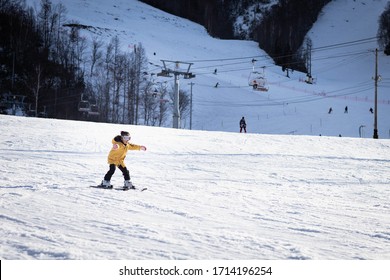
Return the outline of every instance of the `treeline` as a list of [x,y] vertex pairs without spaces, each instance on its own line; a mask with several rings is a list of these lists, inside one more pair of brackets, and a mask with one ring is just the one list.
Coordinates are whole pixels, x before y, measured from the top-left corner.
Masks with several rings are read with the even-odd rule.
[[174,15],[179,16],[200,24],[206,28],[206,29],[212,36],[223,39],[231,39],[234,37],[233,30],[233,23],[231,15],[226,7],[231,5],[230,3],[238,0],[228,0],[224,1],[216,0],[172,0],[168,1],[156,0],[140,0],[143,2]]
[[[304,41],[307,32],[312,26],[321,10],[330,0],[279,0],[278,3],[268,0],[174,0],[170,1],[154,0],[140,0],[149,4],[173,14],[190,19],[203,25],[212,36],[227,39],[250,39],[258,42],[260,48],[266,51],[275,61],[279,65],[285,68],[289,68],[306,72],[305,60],[300,49]],[[247,25],[247,30],[243,30],[241,25],[237,25],[237,18],[243,17],[242,25]]]
[[266,51],[274,59],[275,63],[283,67],[301,71],[307,73],[307,68],[305,64],[304,54],[302,54],[301,45],[302,47],[306,35],[316,21],[321,9],[332,0],[319,0],[315,1],[309,0],[279,0],[279,4],[275,5],[264,13],[263,19],[254,29],[253,37],[259,44],[260,48]]
[[388,2],[384,12],[381,15],[379,19],[379,26],[377,35],[378,39],[378,43],[379,45],[383,50],[383,51],[386,55],[390,55],[390,2]]
[[[32,8],[26,7],[23,0],[0,0],[0,90],[1,98],[0,103],[2,113],[10,113],[9,110],[21,110],[20,114],[36,116],[48,116],[53,118],[74,119],[88,119],[105,122],[156,125],[163,125],[168,115],[168,102],[171,90],[165,83],[153,84],[152,77],[147,71],[148,61],[142,44],[135,45],[127,52],[121,51],[119,39],[115,36],[108,45],[96,38],[89,42],[80,34],[82,29],[92,30],[96,27],[82,25],[75,22],[68,22],[66,18],[66,8],[61,4],[53,5],[50,0],[41,0],[39,11],[34,12]],[[181,104],[181,110],[185,110],[185,104]]]
[[[227,39],[250,39],[258,42],[260,48],[264,50],[273,58],[277,65],[282,67],[309,73],[307,62],[307,53],[310,52],[311,42],[309,38],[305,43],[306,34],[316,21],[324,6],[332,0],[280,0],[276,2],[269,0],[175,0],[168,1],[158,0],[139,0],[173,14],[189,19],[203,25],[212,36]],[[387,55],[390,55],[390,2],[379,19],[378,40],[379,45]]]

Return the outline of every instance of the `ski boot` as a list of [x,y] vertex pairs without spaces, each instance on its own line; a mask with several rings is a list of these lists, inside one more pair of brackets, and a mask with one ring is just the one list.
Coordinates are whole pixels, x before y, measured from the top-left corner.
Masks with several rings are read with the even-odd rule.
[[135,187],[133,186],[131,181],[130,180],[126,180],[125,179],[123,188],[124,190],[135,189]]
[[110,189],[114,187],[110,184],[110,181],[103,180],[101,184],[101,185],[103,188],[107,188]]

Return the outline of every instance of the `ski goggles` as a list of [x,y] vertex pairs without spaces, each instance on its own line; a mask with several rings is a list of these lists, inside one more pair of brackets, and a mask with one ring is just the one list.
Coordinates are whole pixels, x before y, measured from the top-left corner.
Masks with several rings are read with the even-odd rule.
[[131,139],[131,136],[122,136],[123,140],[128,141]]

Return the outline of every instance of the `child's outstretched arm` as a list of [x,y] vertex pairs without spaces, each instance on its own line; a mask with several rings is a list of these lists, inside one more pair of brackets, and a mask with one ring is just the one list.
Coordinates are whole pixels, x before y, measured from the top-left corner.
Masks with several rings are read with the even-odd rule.
[[148,149],[145,146],[141,145],[132,144],[128,144],[128,146],[127,144],[128,150],[140,150],[145,151]]

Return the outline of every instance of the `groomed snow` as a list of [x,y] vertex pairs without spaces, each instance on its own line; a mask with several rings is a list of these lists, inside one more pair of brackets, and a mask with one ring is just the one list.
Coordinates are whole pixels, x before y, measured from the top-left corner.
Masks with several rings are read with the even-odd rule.
[[[5,259],[324,259],[390,259],[390,169],[389,140],[308,136],[281,136],[219,132],[208,132],[146,127],[2,116],[0,122],[2,129],[0,145],[1,245],[1,257]],[[133,142],[147,146],[148,151],[129,151],[127,161],[134,184],[149,189],[144,192],[129,192],[93,189],[88,185],[99,183],[107,169],[106,158],[111,145],[111,138],[123,129],[131,131]],[[118,170],[111,181],[118,186],[124,182]]]

